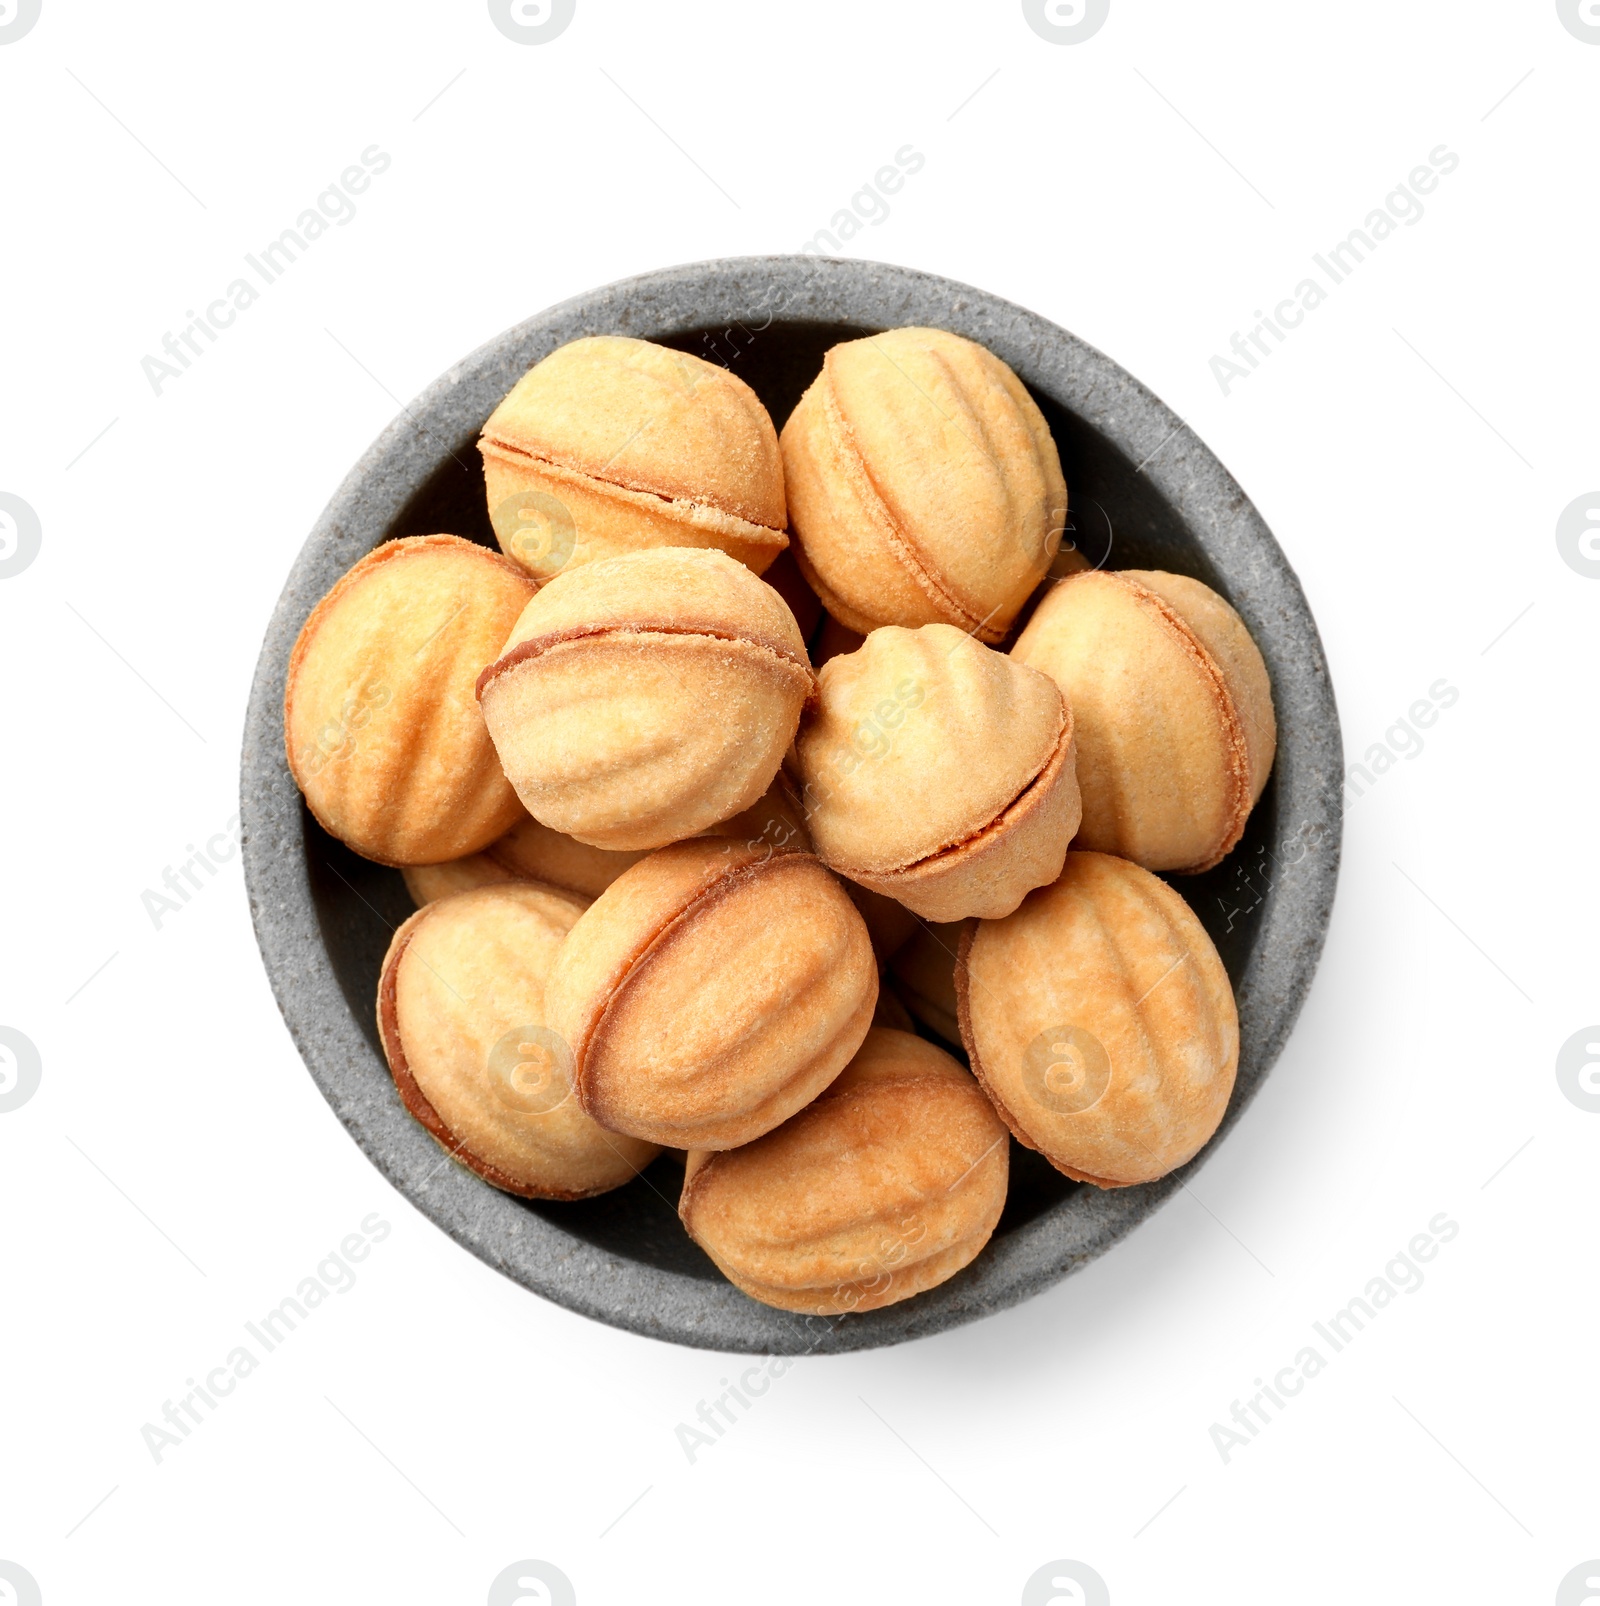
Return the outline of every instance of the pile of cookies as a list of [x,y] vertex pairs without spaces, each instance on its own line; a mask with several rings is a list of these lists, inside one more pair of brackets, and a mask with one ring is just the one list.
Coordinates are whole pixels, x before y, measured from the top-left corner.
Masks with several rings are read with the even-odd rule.
[[623,1185],[667,1150],[682,1167],[680,1218],[736,1287],[773,1307],[820,1316],[875,1309],[936,1286],[980,1254],[1006,1202],[1010,1135],[1069,1177],[1107,1189],[1152,1181],[1190,1159],[1215,1131],[1230,1098],[1239,1050],[1236,1006],[1219,955],[1182,897],[1154,873],[1209,869],[1237,843],[1273,763],[1276,729],[1266,668],[1239,615],[1212,589],[1177,573],[1094,571],[1063,540],[1068,494],[1050,428],[1016,374],[982,346],[937,329],[904,328],[834,346],[781,433],[740,378],[684,352],[621,336],[578,339],[539,362],[494,409],[480,440],[496,551],[447,533],[390,541],[358,562],[311,612],[289,662],[284,714],[289,766],[317,822],[360,855],[402,869],[418,911],[393,934],[376,1001],[382,1044],[402,1103],[454,1158],[497,1187],[528,1198],[579,1200]]

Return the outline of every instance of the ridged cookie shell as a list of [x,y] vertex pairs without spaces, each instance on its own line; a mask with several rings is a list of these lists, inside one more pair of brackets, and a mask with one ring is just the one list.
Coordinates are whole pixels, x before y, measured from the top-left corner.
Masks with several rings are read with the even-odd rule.
[[[1227,1108],[1237,1070],[1239,1043],[1237,1010],[1226,971],[1204,928],[1180,895],[1147,870],[1108,855],[1073,851],[1060,883],[1036,891],[1008,921],[976,922],[962,936],[955,972],[959,1029],[973,1072],[1019,1142],[1043,1154],[1057,1170],[1076,1180],[1111,1189],[1155,1180],[1190,1160],[1213,1135]],[[1041,1034],[1075,1026],[1094,1037],[1107,1058],[1107,1083],[1093,1101],[1073,1111],[1028,1110],[1015,1087],[1020,1067],[995,1057],[996,1037],[1016,1040],[1036,1026]],[[1143,965],[1125,937],[1112,929],[1121,895],[1131,896],[1136,919],[1154,918],[1180,953],[1170,966],[1164,952]],[[995,976],[974,986],[978,946],[1013,940],[1027,931],[1038,962],[1033,974],[1017,953]],[[1117,996],[1098,996],[1061,1020],[1052,994],[1085,987],[1097,969],[1114,973]],[[1087,1163],[1091,1151],[1130,1145],[1141,1153],[1123,1176]],[[1216,1049],[1202,1078],[1178,1074],[1199,1033],[1212,1039]],[[1089,912],[1075,923],[1068,893],[1089,903]],[[1093,1118],[1063,1130],[1056,1122],[1080,1116]],[[1188,991],[1174,1001],[1174,976]],[[1119,1041],[1132,1047],[1119,1058],[1113,1051]],[[1177,1008],[1180,1023],[1158,1012]],[[1145,1006],[1165,986],[1154,1010]],[[1180,974],[1192,960],[1193,976]]]
[[781,535],[787,521],[781,461],[775,429],[757,394],[734,373],[690,354],[624,336],[591,336],[567,343],[530,369],[499,404],[484,426],[483,443],[499,452],[540,459],[605,484],[660,498],[708,505]]
[[[451,656],[452,626],[468,600],[411,650],[394,641],[387,615],[368,625],[365,635],[379,654],[394,654],[393,674],[405,684],[398,690],[386,687],[384,702],[372,705],[391,714],[381,725],[367,708],[361,726],[351,728],[340,714],[310,731],[300,731],[301,707],[314,693],[305,683],[325,630],[374,584],[390,585],[401,570],[444,557],[472,567],[472,582],[457,585],[486,609],[495,608],[492,586],[502,588],[501,612],[532,598],[533,584],[515,564],[477,544],[449,534],[396,539],[373,550],[350,569],[315,606],[298,635],[287,668],[284,698],[285,745],[290,770],[318,824],[366,858],[396,866],[440,863],[466,856],[488,845],[515,821],[520,811],[470,696],[474,660],[481,664],[485,643],[503,627],[492,614],[478,624],[479,641],[466,643]],[[442,752],[438,728],[429,730],[427,742],[413,729],[380,744],[360,733],[387,725],[404,710],[397,703],[409,693],[415,720],[448,721],[451,752]],[[319,744],[331,724],[353,738],[351,755],[335,754],[314,772],[309,772],[310,739]],[[349,702],[371,677],[369,664],[341,667],[338,703],[321,694],[326,714]],[[420,810],[400,797],[398,815],[421,814],[421,819],[396,818],[397,782],[423,790]],[[389,774],[375,767],[382,757],[390,761]]]
[[[551,975],[547,1003],[551,1024],[572,1048],[575,1085],[583,1108],[602,1124],[669,1147],[735,1147],[776,1126],[819,1093],[851,1059],[870,1023],[877,992],[877,971],[865,925],[837,882],[811,854],[703,837],[662,849],[625,873],[593,904],[570,933]],[[724,915],[750,920],[760,911],[741,906],[752,895],[767,902],[759,930],[773,939],[772,965],[791,953],[782,923],[817,898],[836,924],[828,933],[811,924],[796,932],[792,950],[806,953],[800,937],[837,943],[839,956],[809,978],[807,992],[775,1012],[794,978],[738,971],[749,949],[720,956],[694,951]],[[665,1012],[662,1026],[699,1035],[668,1043],[684,1064],[644,1080],[630,1062],[610,1063],[644,1032],[654,988],[691,989],[681,1012]],[[689,1086],[723,1052],[734,1056],[721,1070],[737,1074],[738,1084],[708,1089]],[[778,1045],[825,1033],[807,1059],[773,1064]],[[719,985],[725,988],[732,1014],[726,1023],[714,1007]],[[771,1002],[752,996],[751,981],[774,986]],[[763,1031],[761,1055],[751,1045],[751,1033]],[[803,1010],[824,1011],[809,1026]]]
[[[942,1283],[976,1258],[988,1241],[1004,1207],[1009,1165],[1006,1130],[967,1073],[943,1051],[904,1031],[874,1027],[851,1064],[826,1091],[782,1126],[738,1150],[689,1154],[679,1212],[686,1228],[734,1285],[762,1303],[801,1313],[824,1315],[880,1309]],[[880,1153],[885,1144],[905,1148],[899,1162]]]
[[[377,1004],[377,1025],[385,1059],[404,1108],[456,1161],[501,1191],[523,1198],[570,1201],[602,1195],[624,1184],[627,1178],[599,1187],[577,1190],[537,1187],[519,1180],[473,1153],[447,1124],[421,1088],[407,1058],[399,1024],[397,984],[402,961],[418,929],[437,911],[437,901],[426,904],[395,930],[381,970]],[[578,903],[556,889],[546,889],[564,901]]]

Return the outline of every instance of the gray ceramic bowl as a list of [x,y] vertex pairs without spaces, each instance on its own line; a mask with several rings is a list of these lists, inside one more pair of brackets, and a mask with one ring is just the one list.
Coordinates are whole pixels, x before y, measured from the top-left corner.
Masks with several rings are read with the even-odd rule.
[[935,1290],[879,1312],[828,1320],[793,1317],[752,1302],[724,1281],[675,1218],[676,1176],[665,1157],[623,1190],[582,1204],[527,1202],[502,1194],[452,1162],[403,1110],[381,1056],[373,1020],[378,971],[392,930],[411,910],[399,873],[361,860],[323,833],[306,812],[285,763],[281,713],[286,660],[312,605],[366,551],[395,536],[448,530],[492,546],[475,437],[494,405],[529,366],[572,338],[608,331],[653,339],[724,363],[753,385],[780,426],[834,342],[898,325],[936,325],[979,341],[1012,365],[1040,403],[1062,452],[1077,542],[1096,563],[1184,571],[1229,597],[1259,642],[1273,680],[1280,734],[1275,773],[1238,849],[1212,873],[1173,880],[1214,936],[1237,990],[1242,1042],[1236,1093],[1213,1146],[1227,1135],[1280,1052],[1313,977],[1334,898],[1340,839],[1341,746],[1335,704],[1317,628],[1289,563],[1240,487],[1186,425],[1112,361],[1046,320],[976,289],[904,268],[797,256],[713,261],[643,275],[571,300],[507,331],[451,369],[385,430],[340,487],[301,551],[267,631],[251,696],[241,761],[244,855],[250,903],[264,963],[289,1029],[324,1097],[376,1167],[443,1231],[508,1277],[567,1308],[637,1333],[692,1345],[746,1353],[840,1352],[921,1337],[1008,1307],[1061,1280],[1124,1237],[1206,1159],[1156,1184],[1110,1192],[1073,1184],[1014,1144],[1011,1194],[997,1233],[974,1265]]

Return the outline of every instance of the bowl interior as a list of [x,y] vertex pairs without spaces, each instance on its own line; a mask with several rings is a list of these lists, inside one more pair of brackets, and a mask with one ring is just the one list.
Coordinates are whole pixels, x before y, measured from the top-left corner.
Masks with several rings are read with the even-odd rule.
[[[1059,447],[1071,502],[1067,535],[1097,567],[1170,569],[1197,578],[1242,605],[1183,519],[1140,466],[1094,425],[1035,388],[1034,394]],[[342,994],[382,1064],[373,1008],[382,961],[393,929],[413,911],[400,873],[360,858],[322,831],[302,806],[309,883],[323,945]],[[612,1256],[718,1284],[722,1276],[683,1230],[675,1211],[682,1171],[664,1156],[629,1185],[597,1199],[575,1203],[509,1202]],[[878,331],[876,327],[775,318],[754,338],[742,324],[651,337],[734,370],[760,395],[779,430],[816,373],[829,346]],[[1167,878],[1197,913],[1217,946],[1236,989],[1240,987],[1262,929],[1265,887],[1279,835],[1278,778],[1275,771],[1238,847],[1221,865],[1204,875]],[[474,432],[442,453],[440,465],[380,538],[448,532],[494,547]],[[1080,1188],[1013,1140],[1011,1186],[996,1241],[1018,1232]]]

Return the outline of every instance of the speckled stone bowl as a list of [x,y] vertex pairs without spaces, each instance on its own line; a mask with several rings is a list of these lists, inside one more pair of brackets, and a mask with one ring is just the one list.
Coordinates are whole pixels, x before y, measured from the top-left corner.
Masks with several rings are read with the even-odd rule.
[[922,1337],[1011,1306],[1060,1280],[1125,1237],[1207,1157],[1154,1184],[1110,1192],[1071,1183],[1030,1152],[1013,1147],[1009,1204],[990,1245],[968,1269],[933,1291],[877,1312],[829,1319],[792,1316],[755,1303],[727,1284],[683,1230],[675,1214],[679,1177],[667,1156],[620,1191],[579,1204],[512,1199],[451,1162],[404,1110],[383,1062],[373,1018],[378,972],[391,931],[411,910],[399,873],[361,860],[323,833],[306,811],[285,764],[281,706],[287,658],[313,604],[362,555],[389,537],[447,531],[493,546],[475,441],[482,422],[517,378],[556,347],[585,334],[620,333],[663,342],[728,366],[754,386],[780,428],[833,343],[898,325],[936,325],[979,341],[1006,361],[1032,390],[1059,443],[1072,503],[1072,535],[1093,562],[1189,573],[1226,595],[1252,630],[1272,675],[1281,737],[1273,776],[1240,845],[1211,873],[1173,880],[1214,937],[1238,993],[1242,1046],[1236,1093],[1213,1144],[1225,1140],[1281,1050],[1312,979],[1330,916],[1339,858],[1341,747],[1335,703],[1317,630],[1293,570],[1243,491],[1188,427],[1110,359],[1044,319],[974,288],[903,268],[803,256],[715,261],[646,274],[568,301],[504,333],[452,368],[385,430],[340,487],[301,551],[268,628],[253,686],[243,744],[242,805],[247,888],[264,964],[293,1038],[331,1107],[378,1169],[442,1230],[512,1280],[570,1309],[646,1336],[732,1352],[833,1353]]

